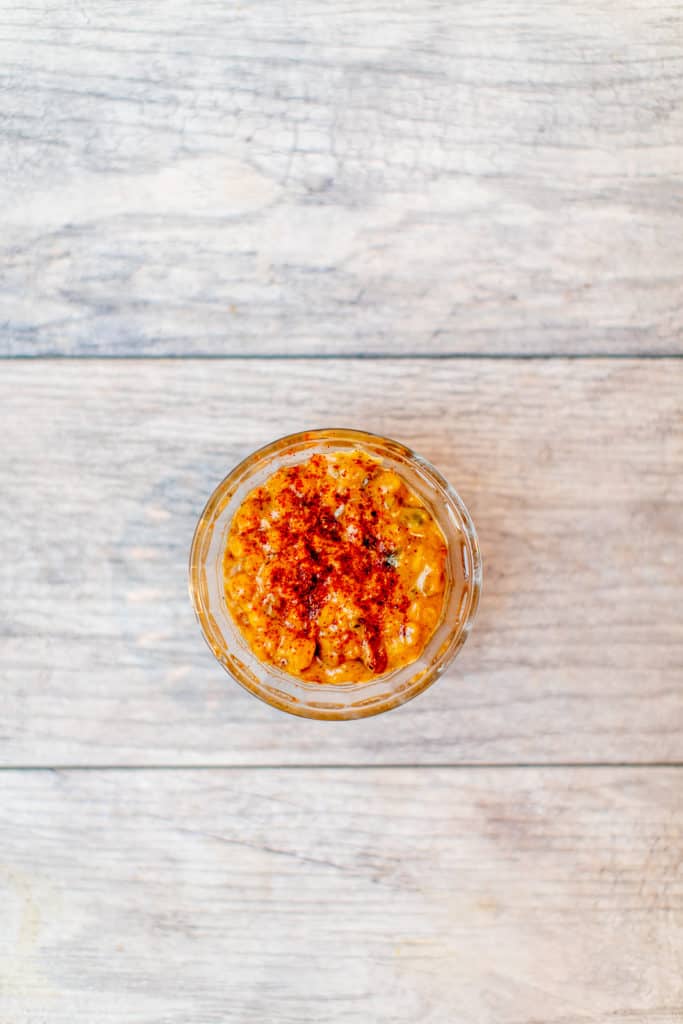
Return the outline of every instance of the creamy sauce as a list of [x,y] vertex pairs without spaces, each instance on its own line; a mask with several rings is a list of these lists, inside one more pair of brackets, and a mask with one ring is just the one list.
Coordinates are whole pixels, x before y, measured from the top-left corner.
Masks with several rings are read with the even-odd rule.
[[276,471],[265,483],[248,494],[231,523],[223,562],[226,599],[230,612],[257,658],[300,678],[320,682],[362,682],[417,660],[441,618],[446,582],[446,542],[428,507],[400,476],[360,450],[313,456],[306,462]]

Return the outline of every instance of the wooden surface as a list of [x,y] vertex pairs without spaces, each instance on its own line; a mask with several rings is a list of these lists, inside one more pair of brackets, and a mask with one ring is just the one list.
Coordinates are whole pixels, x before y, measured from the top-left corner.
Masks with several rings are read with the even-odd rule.
[[[546,3],[536,0],[254,3],[7,0],[0,20],[0,1024],[683,1024],[683,7],[657,0]],[[471,638],[447,674],[418,700],[378,718],[354,723],[308,723],[273,711],[242,692],[218,667],[203,642],[187,596],[187,555],[194,525],[208,494],[239,458],[285,432],[324,425],[349,425],[394,435],[432,460],[463,494],[479,530],[484,560],[484,594]]]
[[683,275],[683,13],[680,5],[651,0],[548,3],[543,0],[484,0],[475,4],[422,0],[320,3],[315,0],[218,4],[205,0],[6,2],[0,15],[0,260],[0,349],[6,353],[102,354],[449,352],[680,353],[683,349],[681,282]]
[[0,960],[5,986],[3,1021],[49,1021],[53,1024],[169,1024],[277,1021],[281,1024],[355,1024],[359,1022],[450,1024],[454,1021],[508,1024],[530,1021],[559,1024],[679,1024],[683,1014],[683,803],[679,771],[668,769],[406,769],[301,771],[45,772],[0,777],[0,824],[4,850],[0,879],[3,901]]
[[[631,761],[683,761],[682,628],[683,360],[504,361],[169,361],[6,363],[0,385],[7,422],[2,466],[0,575],[7,608],[0,627],[5,655],[2,761],[7,764],[294,764]],[[252,450],[285,431],[338,423],[376,430],[403,440],[434,461],[462,494],[478,526],[484,562],[484,597],[474,631],[459,659],[433,689],[409,707],[353,725],[289,719],[254,700],[220,671],[201,638],[187,595],[187,556],[194,526],[206,498],[233,465]]]

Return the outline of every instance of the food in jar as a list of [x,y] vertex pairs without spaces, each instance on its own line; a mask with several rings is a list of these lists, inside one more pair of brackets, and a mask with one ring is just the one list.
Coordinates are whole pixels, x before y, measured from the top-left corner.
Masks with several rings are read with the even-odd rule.
[[325,683],[365,682],[417,660],[441,619],[447,580],[447,551],[445,539],[429,507],[396,471],[359,449],[315,455],[298,464],[279,469],[247,495],[232,519],[223,560],[223,576],[227,608],[257,658],[303,680]]

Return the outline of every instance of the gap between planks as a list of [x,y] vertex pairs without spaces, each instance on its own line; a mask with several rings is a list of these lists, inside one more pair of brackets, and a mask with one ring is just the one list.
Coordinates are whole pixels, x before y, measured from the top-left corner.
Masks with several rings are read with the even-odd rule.
[[99,765],[75,764],[0,766],[0,774],[52,772],[207,772],[246,771],[275,772],[284,770],[301,772],[342,770],[347,771],[446,770],[488,772],[502,770],[506,771],[543,770],[559,771],[580,769],[585,770],[672,770],[683,769],[683,762],[677,761],[671,762],[661,761],[623,762],[497,762],[483,763],[478,762],[413,764],[399,763],[368,764],[364,763],[304,764],[201,764],[119,764]]
[[64,354],[60,353],[44,354],[0,354],[0,362],[34,362],[39,364],[53,362],[126,362],[207,361],[221,362],[238,361],[268,362],[287,361],[405,361],[418,360],[441,361],[467,361],[472,360],[502,362],[533,361],[566,361],[585,362],[605,360],[652,361],[683,360],[683,353],[650,353],[646,352],[624,353],[595,352],[589,353],[555,352],[527,353],[473,353],[453,352],[449,353],[391,352],[368,353],[360,351],[347,353],[253,353],[181,353],[152,355],[148,354]]

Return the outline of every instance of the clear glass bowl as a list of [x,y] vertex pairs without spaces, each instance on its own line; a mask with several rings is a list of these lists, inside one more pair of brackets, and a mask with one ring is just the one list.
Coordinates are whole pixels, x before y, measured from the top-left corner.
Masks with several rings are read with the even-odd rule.
[[[202,513],[192,541],[189,569],[190,595],[203,635],[218,661],[242,686],[271,706],[303,717],[332,720],[353,719],[378,714],[408,701],[431,685],[450,663],[466,639],[478,604],[482,579],[482,565],[476,533],[470,516],[460,497],[435,468],[398,441],[351,429],[321,429],[287,436],[256,451],[237,466],[215,489]],[[381,460],[384,465],[396,471],[427,504],[440,526],[447,543],[447,581],[441,620],[417,661],[368,682],[340,684],[308,683],[256,658],[229,613],[223,587],[223,555],[232,518],[247,494],[280,468],[307,460],[312,454],[359,449]]]

